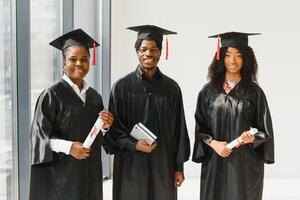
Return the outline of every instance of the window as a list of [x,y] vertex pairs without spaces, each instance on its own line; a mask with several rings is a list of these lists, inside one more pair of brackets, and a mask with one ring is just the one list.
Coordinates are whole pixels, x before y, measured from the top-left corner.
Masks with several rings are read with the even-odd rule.
[[33,114],[33,112],[37,98],[42,91],[50,86],[59,79],[61,78],[62,70],[62,64],[61,55],[59,51],[49,45],[52,40],[61,34],[62,20],[62,1],[58,0],[31,0],[30,3],[30,18],[31,28],[30,26],[31,34],[31,110]]
[[16,68],[15,63],[15,49],[16,51],[15,42],[15,1],[9,0],[1,0],[0,5],[0,73],[0,141],[0,199],[8,199],[6,200],[16,199],[17,190],[15,186],[17,183],[17,165],[14,161],[14,158],[17,153],[14,143],[15,134],[16,134],[14,127],[14,111],[15,113],[13,98],[15,93],[13,85],[14,77],[14,73]]

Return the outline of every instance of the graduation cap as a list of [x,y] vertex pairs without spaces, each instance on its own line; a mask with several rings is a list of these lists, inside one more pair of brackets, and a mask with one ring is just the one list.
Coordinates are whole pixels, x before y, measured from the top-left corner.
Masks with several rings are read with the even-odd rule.
[[[248,46],[248,36],[256,35],[260,35],[262,33],[251,33],[233,32],[228,32],[224,33],[215,35],[209,36],[209,38],[218,38],[217,53],[217,60],[221,59],[220,58],[220,42],[222,46],[223,47],[232,47],[236,48],[237,47]],[[221,43],[220,41],[221,39]]]
[[68,47],[73,46],[77,46],[77,45],[86,47],[88,49],[93,48],[93,65],[97,64],[96,63],[96,47],[100,45],[99,43],[98,43],[91,37],[85,32],[81,29],[77,29],[72,31],[71,31],[62,35],[51,42],[49,44],[54,47],[60,50],[63,50]]
[[[138,32],[137,39],[148,40],[153,40],[161,42],[163,41],[163,35],[177,34],[177,33],[157,26],[151,25],[142,25],[138,26],[128,27],[127,29]],[[168,58],[168,39],[166,39],[166,61]]]

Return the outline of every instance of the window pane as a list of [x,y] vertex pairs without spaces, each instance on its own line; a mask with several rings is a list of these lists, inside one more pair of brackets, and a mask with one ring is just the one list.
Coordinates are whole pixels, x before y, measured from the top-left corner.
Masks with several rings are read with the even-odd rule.
[[49,45],[49,42],[53,40],[56,37],[60,35],[61,31],[61,2],[63,1],[57,0],[31,0],[31,6],[30,10],[31,14],[31,69],[31,107],[33,112],[35,103],[39,94],[45,89],[47,88],[60,78],[62,71],[61,60],[61,56],[59,51]]
[[13,156],[17,157],[16,151],[16,147],[14,148],[14,144],[13,140],[15,133],[14,125],[13,121],[14,116],[13,95],[14,93],[12,85],[13,85],[13,72],[15,68],[15,39],[14,35],[15,31],[15,1],[9,0],[1,0],[0,3],[0,73],[0,141],[0,199],[7,200],[16,199],[17,192],[13,186],[17,185],[15,175],[17,171],[16,169],[17,165],[13,161]]

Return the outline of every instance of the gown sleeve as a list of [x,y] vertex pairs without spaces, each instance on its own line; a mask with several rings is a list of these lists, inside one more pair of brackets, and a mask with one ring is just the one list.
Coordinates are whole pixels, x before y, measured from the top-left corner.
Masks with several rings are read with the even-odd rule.
[[55,118],[56,102],[53,95],[46,89],[39,97],[36,104],[34,115],[32,123],[30,132],[31,148],[31,163],[32,165],[50,162],[53,160],[53,155],[52,151],[50,147],[50,141],[51,135],[53,131],[53,122]]
[[269,164],[274,163],[274,140],[272,122],[270,112],[265,94],[261,89],[259,92],[258,90],[257,114],[256,118],[257,120],[256,124],[257,124],[258,133],[256,134],[254,143],[253,143],[252,147],[256,153],[265,163]]
[[183,163],[189,159],[190,153],[190,143],[187,130],[185,117],[184,112],[183,101],[181,92],[179,89],[179,93],[177,99],[177,104],[176,108],[177,108],[176,112],[177,117],[176,122],[176,127],[178,138],[177,137],[178,143],[177,141],[177,146],[176,150],[177,150],[176,158],[176,162],[177,166],[176,167],[176,171],[183,171]]
[[207,113],[207,106],[205,102],[206,101],[205,97],[208,95],[205,95],[205,89],[202,89],[198,95],[197,104],[195,114],[195,139],[192,160],[193,161],[197,163],[203,162],[203,161],[208,159],[212,152],[211,148],[206,144],[205,145],[204,141],[209,139],[213,139],[212,137],[209,129],[206,116],[207,116],[206,111]]
[[[129,134],[130,130],[128,130],[122,121],[120,115],[120,111],[119,111],[122,106],[121,102],[122,102],[121,98],[118,96],[118,92],[115,85],[112,90],[111,93],[109,103],[109,111],[113,114],[114,118],[114,122],[111,128],[106,135],[106,139],[110,145],[109,149],[110,153],[114,153],[119,150],[121,150],[125,148],[133,152],[137,149],[136,148],[137,140],[129,136]],[[130,112],[132,111],[128,111],[126,112]],[[125,109],[127,108],[122,108]]]

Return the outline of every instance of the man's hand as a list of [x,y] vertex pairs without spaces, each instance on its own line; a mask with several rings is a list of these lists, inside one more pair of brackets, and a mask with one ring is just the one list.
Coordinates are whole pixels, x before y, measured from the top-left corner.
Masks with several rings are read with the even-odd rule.
[[112,114],[108,111],[104,109],[105,110],[102,110],[99,114],[104,124],[103,123],[103,128],[106,129],[110,128],[113,123],[114,119]]
[[224,158],[229,156],[231,154],[232,150],[226,147],[227,143],[227,142],[213,140],[210,144],[210,145],[218,155]]
[[184,173],[180,171],[176,171],[175,174],[175,187],[180,187],[185,179],[184,174]]
[[79,160],[85,159],[89,157],[90,155],[91,149],[84,148],[82,145],[82,143],[78,142],[73,142],[73,143],[70,150],[70,155],[71,155],[75,158]]
[[136,145],[136,150],[139,151],[146,153],[150,153],[154,150],[157,145],[157,143],[155,143],[151,145],[150,145],[145,141],[147,140],[139,140]]

